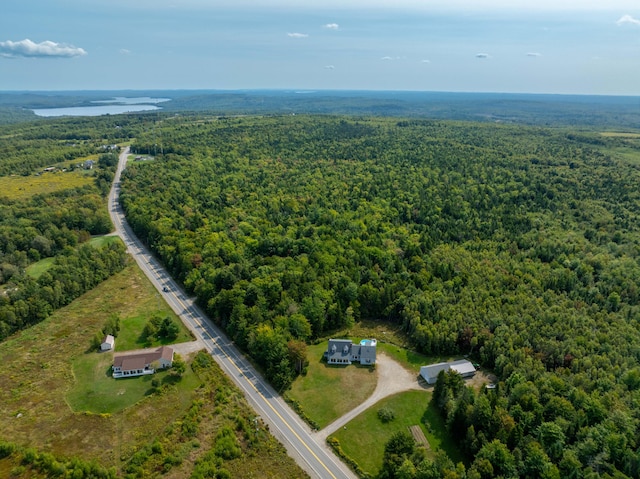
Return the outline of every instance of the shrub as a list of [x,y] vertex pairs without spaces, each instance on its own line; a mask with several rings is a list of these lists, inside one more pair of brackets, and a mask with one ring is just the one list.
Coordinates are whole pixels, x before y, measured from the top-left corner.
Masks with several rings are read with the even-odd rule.
[[392,422],[395,418],[395,412],[389,408],[385,407],[383,407],[377,411],[377,415],[380,420],[384,423]]
[[214,451],[215,451],[215,455],[224,459],[228,460],[237,458],[241,456],[242,451],[239,445],[234,431],[228,427],[224,427],[217,435]]

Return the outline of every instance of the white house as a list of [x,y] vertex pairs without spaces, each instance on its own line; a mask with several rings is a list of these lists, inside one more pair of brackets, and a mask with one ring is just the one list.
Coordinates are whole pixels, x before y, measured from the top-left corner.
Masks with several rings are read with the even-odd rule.
[[104,351],[113,350],[115,342],[115,339],[113,335],[106,335],[102,342],[100,346],[101,351]]
[[114,378],[131,377],[151,374],[155,374],[155,368],[164,369],[172,366],[174,352],[172,348],[167,346],[163,346],[156,349],[149,349],[125,353],[114,355],[114,360],[112,368]]
[[374,339],[362,339],[359,344],[354,344],[351,340],[341,339],[329,339],[328,348],[324,354],[329,364],[352,364],[354,361],[364,365],[373,365],[376,361],[376,351],[377,341]]
[[451,370],[455,371],[464,378],[469,378],[474,376],[476,370],[472,363],[466,360],[459,360],[455,361],[445,362],[420,367],[420,375],[426,380],[428,384],[435,384],[440,371],[447,371]]

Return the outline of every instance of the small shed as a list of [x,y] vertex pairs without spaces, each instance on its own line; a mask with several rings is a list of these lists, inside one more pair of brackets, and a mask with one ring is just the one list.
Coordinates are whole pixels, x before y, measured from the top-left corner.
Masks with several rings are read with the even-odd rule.
[[457,372],[464,378],[469,378],[474,376],[476,370],[472,363],[466,360],[459,360],[455,361],[445,362],[420,367],[420,375],[426,380],[428,384],[435,384],[440,371],[447,371],[452,370]]
[[113,350],[115,342],[115,339],[113,335],[106,335],[102,342],[100,347],[101,351],[104,351]]

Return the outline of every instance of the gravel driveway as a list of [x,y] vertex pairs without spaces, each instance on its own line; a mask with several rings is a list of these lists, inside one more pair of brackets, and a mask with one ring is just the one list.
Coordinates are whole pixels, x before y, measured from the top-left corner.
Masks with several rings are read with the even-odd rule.
[[372,395],[357,407],[347,413],[335,421],[316,433],[318,441],[325,441],[328,436],[343,426],[364,411],[372,406],[380,400],[386,397],[403,391],[412,390],[423,390],[431,387],[417,375],[408,371],[396,361],[383,353],[379,352],[376,359],[377,386]]
[[183,359],[187,360],[186,359],[189,355],[205,348],[205,346],[203,342],[199,340],[174,344],[169,346],[177,353],[181,355]]

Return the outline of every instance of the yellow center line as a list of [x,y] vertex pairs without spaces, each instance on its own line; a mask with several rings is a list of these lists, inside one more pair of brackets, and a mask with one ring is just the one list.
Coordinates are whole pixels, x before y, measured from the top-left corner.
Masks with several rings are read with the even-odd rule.
[[301,442],[311,455],[320,463],[333,479],[337,479],[324,463],[311,449],[307,444],[296,432],[259,390],[257,388],[253,382],[249,380],[240,368],[236,364],[234,360],[229,356],[225,350],[218,345],[216,340],[203,325],[196,315],[192,313],[189,307],[183,303],[177,295],[173,296],[183,308],[187,311],[208,337],[224,355],[227,359],[246,380],[246,381],[280,419],[300,442]]
[[[291,426],[274,407],[258,389],[253,382],[249,380],[246,376],[224,349],[219,346],[216,340],[203,325],[196,315],[191,312],[191,307],[188,307],[175,293],[173,296],[176,300],[193,319],[197,325],[201,327],[206,335],[224,355],[246,381],[285,425],[307,450],[322,466],[333,479],[337,479],[335,475],[331,472],[323,461],[313,452],[309,446],[297,433]],[[124,223],[121,219],[120,215],[117,216],[125,235],[129,236],[124,227]],[[147,267],[146,269],[153,273],[153,268]],[[129,241],[133,243],[130,237]]]

